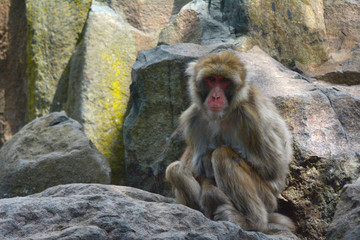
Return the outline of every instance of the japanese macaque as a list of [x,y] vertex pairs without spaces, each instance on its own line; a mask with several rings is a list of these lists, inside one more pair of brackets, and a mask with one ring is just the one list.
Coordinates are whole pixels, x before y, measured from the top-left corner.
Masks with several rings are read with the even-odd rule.
[[208,217],[214,220],[225,220],[238,224],[247,230],[261,231],[265,232],[271,227],[271,223],[281,224],[294,231],[295,227],[290,219],[280,214],[274,212],[277,207],[277,197],[284,187],[289,164],[292,156],[292,145],[291,136],[284,121],[277,111],[271,100],[263,95],[246,81],[246,71],[236,51],[226,51],[209,55],[189,64],[186,72],[189,76],[188,88],[192,104],[180,117],[180,123],[187,144],[187,148],[179,161],[174,162],[167,167],[166,178],[172,185],[178,202],[201,211]]

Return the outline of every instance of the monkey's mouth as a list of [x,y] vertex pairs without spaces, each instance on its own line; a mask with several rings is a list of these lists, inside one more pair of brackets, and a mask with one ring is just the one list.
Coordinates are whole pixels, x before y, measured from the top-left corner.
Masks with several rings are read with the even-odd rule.
[[223,107],[209,107],[209,110],[216,113],[222,112],[224,109]]

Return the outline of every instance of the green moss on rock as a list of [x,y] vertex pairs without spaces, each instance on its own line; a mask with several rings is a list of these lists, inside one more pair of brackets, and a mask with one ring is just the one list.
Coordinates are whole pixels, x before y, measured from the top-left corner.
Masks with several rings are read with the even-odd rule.
[[51,104],[60,78],[71,56],[86,21],[92,0],[54,0],[50,1],[46,0],[26,0],[26,12],[28,28],[27,48],[27,94],[28,98],[27,113],[27,118],[31,120],[48,112]]

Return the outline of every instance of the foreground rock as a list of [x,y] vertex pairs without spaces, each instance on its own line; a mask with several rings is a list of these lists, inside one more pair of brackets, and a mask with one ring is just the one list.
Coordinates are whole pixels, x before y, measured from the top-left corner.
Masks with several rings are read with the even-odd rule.
[[27,195],[39,192],[51,186],[68,183],[86,182],[87,183],[110,183],[110,168],[105,158],[94,146],[89,139],[85,136],[79,123],[67,117],[64,112],[56,112],[32,121],[21,130],[9,141],[0,149],[0,198]]
[[[89,184],[73,184],[53,187],[41,193],[26,197],[22,197],[0,200],[0,239],[98,239],[194,239],[241,239],[245,240],[270,239],[269,237],[261,233],[243,231],[240,227],[228,222],[217,222],[209,220],[201,213],[179,204],[175,204],[172,199],[133,188],[107,185]],[[270,236],[275,239],[298,239],[289,232],[284,231],[279,235]]]
[[360,185],[360,178],[353,184],[349,184],[345,186],[341,194],[341,199],[338,205],[332,222],[329,228],[328,235],[327,234],[328,239],[360,239]]

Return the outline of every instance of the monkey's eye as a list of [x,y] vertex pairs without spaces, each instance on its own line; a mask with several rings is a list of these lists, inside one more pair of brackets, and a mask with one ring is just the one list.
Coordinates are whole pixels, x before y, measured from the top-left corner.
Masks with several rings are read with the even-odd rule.
[[205,79],[209,82],[215,82],[216,80],[216,78],[212,77],[208,77]]
[[223,83],[227,83],[230,82],[230,79],[226,78],[225,78],[221,79],[222,84]]

